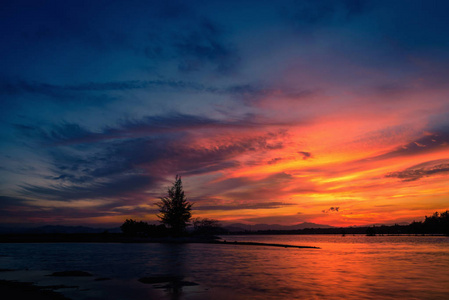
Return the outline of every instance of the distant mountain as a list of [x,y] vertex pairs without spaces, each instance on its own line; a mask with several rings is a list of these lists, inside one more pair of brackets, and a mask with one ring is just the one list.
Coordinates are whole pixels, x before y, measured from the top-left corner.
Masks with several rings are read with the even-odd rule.
[[257,224],[251,225],[239,223],[234,223],[223,227],[231,232],[247,231],[270,230],[295,230],[309,228],[333,228],[333,226],[318,224],[307,222],[292,225],[266,224]]
[[54,233],[101,233],[107,231],[109,232],[120,232],[120,229],[117,228],[118,231],[114,228],[115,229],[96,228],[81,226],[73,226],[53,225],[45,225],[47,226],[36,227],[38,228],[31,229],[27,232],[34,233],[47,233],[45,234]]
[[120,228],[96,228],[81,226],[74,226],[52,225],[47,225],[43,226],[30,228],[10,227],[0,227],[0,233],[17,233],[40,234],[44,234],[65,233],[102,233],[106,231],[112,233],[121,232]]

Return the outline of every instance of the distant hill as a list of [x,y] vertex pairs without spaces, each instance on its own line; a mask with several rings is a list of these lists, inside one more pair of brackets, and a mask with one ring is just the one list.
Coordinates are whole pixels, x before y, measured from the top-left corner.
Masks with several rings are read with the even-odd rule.
[[29,228],[11,227],[0,227],[0,233],[6,234],[7,233],[16,233],[39,234],[44,234],[65,233],[102,233],[106,231],[112,233],[116,233],[121,232],[120,228],[96,228],[81,226],[74,226],[52,225],[47,225],[43,226]]
[[234,223],[229,225],[223,226],[226,229],[231,232],[253,231],[264,230],[295,230],[309,228],[334,228],[333,226],[318,224],[307,222],[292,225],[266,224],[257,224],[251,225],[239,223]]

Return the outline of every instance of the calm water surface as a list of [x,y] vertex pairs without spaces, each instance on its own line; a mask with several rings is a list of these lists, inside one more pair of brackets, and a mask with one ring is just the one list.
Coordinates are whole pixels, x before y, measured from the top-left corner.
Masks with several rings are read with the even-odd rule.
[[[192,244],[175,245],[159,244],[0,244],[0,268],[59,271],[64,270],[82,270],[90,272],[96,276],[114,278],[114,282],[130,290],[137,287],[160,292],[144,296],[136,296],[129,299],[211,299],[324,299],[449,299],[449,237],[403,236],[353,236],[321,235],[306,236],[302,235],[283,236],[223,236],[226,241],[249,241],[317,246],[322,249],[300,249],[253,246]],[[176,276],[178,281],[170,286],[141,284],[137,279],[145,276]],[[90,298],[72,292],[69,296],[81,299],[97,299],[90,294]],[[195,282],[196,286],[184,286],[182,282]],[[120,295],[115,299],[126,299]],[[1,271],[0,277],[6,273]]]

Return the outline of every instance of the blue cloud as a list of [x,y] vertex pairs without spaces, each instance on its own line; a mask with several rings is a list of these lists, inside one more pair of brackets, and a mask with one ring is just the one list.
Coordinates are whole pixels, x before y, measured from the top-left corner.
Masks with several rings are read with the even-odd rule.
[[26,196],[30,197],[45,198],[60,201],[67,201],[81,199],[91,199],[118,198],[133,195],[134,192],[140,192],[144,189],[153,188],[156,181],[152,176],[133,175],[131,176],[119,176],[118,178],[114,178],[106,182],[95,182],[82,185],[60,185],[44,186],[28,184],[21,185],[21,193]]
[[215,71],[221,74],[226,74],[234,72],[238,66],[240,59],[237,51],[234,46],[227,44],[220,40],[222,33],[221,29],[217,27],[217,25],[208,20],[201,23],[198,29],[186,35],[181,35],[178,41],[175,42],[174,47],[176,51],[180,56],[181,61],[179,65],[179,69],[186,72],[199,71],[209,64],[211,65]]
[[57,200],[64,201],[73,199],[122,197],[134,193],[142,193],[146,189],[156,186],[166,177],[175,174],[194,175],[211,173],[240,166],[234,158],[243,153],[278,150],[283,147],[282,142],[274,142],[270,140],[276,137],[276,133],[258,134],[230,143],[205,146],[189,146],[191,135],[190,131],[194,129],[223,128],[252,128],[254,124],[251,119],[228,122],[201,117],[179,114],[168,115],[147,117],[137,121],[128,121],[115,128],[109,127],[100,132],[93,132],[75,123],[66,123],[55,125],[47,130],[37,127],[18,125],[17,129],[22,130],[29,140],[34,140],[41,145],[40,150],[51,161],[49,170],[52,174],[45,177],[48,183],[40,185],[21,184],[20,189],[27,197],[46,197]]

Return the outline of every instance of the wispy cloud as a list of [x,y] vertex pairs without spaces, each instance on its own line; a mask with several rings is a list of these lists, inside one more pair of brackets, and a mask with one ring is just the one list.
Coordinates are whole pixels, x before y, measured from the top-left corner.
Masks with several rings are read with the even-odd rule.
[[198,27],[198,28],[187,35],[181,35],[174,44],[174,47],[179,55],[181,60],[179,66],[179,70],[187,72],[198,71],[205,67],[207,64],[211,64],[214,70],[221,74],[228,74],[234,72],[238,66],[240,59],[238,52],[235,47],[222,41],[222,29],[216,24],[209,20],[204,20]]
[[283,134],[259,132],[229,140],[226,135],[212,139],[207,134],[208,143],[199,143],[190,130],[215,129],[251,128],[255,126],[251,120],[223,121],[187,115],[177,114],[163,116],[147,117],[139,121],[128,121],[115,128],[107,128],[101,132],[93,132],[78,125],[66,123],[54,126],[49,130],[28,126],[16,126],[30,138],[34,136],[38,144],[46,146],[40,149],[51,161],[50,175],[45,176],[47,183],[42,185],[26,184],[20,186],[21,192],[30,197],[45,197],[60,201],[85,198],[94,199],[121,197],[134,193],[143,194],[145,190],[158,186],[165,177],[175,174],[188,175],[197,175],[213,173],[239,167],[238,157],[250,153],[261,153],[282,149],[283,145],[279,138]]
[[147,175],[132,175],[130,176],[120,176],[117,178],[103,182],[96,181],[92,183],[87,183],[83,185],[58,185],[44,186],[32,185],[30,184],[21,186],[23,194],[29,197],[43,197],[58,201],[67,201],[79,199],[100,199],[130,195],[134,192],[153,187],[157,179]]
[[428,153],[434,151],[447,149],[449,146],[449,133],[444,130],[436,131],[432,133],[427,134],[420,138],[403,145],[395,149],[384,154],[369,158],[366,160],[380,160],[404,156],[409,156],[418,155],[424,153]]
[[449,172],[449,160],[437,160],[435,161],[431,161],[419,164],[401,171],[395,172],[391,172],[386,175],[386,177],[397,178],[403,181],[414,181],[426,177],[444,174]]
[[[74,100],[79,100],[80,93],[92,93],[130,91],[142,90],[160,92],[160,91],[181,92],[200,93],[220,95],[228,95],[238,97],[247,100],[255,100],[263,96],[270,95],[281,92],[275,88],[258,83],[247,83],[219,86],[206,85],[201,83],[178,80],[161,79],[151,80],[136,80],[82,83],[75,85],[61,85],[36,81],[18,80],[7,79],[3,78],[0,82],[0,94],[9,96],[25,94],[35,94],[44,95],[53,98],[60,98],[62,97]],[[292,97],[301,96],[306,96],[314,92],[306,90],[297,91],[293,89],[281,91],[284,95]]]
[[62,122],[59,124],[53,124],[47,129],[32,125],[14,124],[15,128],[29,138],[35,138],[47,144],[64,145],[90,143],[100,142],[105,140],[124,139],[130,138],[158,136],[166,134],[187,134],[190,130],[213,129],[236,129],[255,128],[259,126],[270,125],[283,125],[283,124],[272,123],[269,121],[259,120],[256,116],[249,114],[240,118],[234,118],[229,120],[221,119],[215,119],[203,116],[191,115],[174,112],[162,115],[146,116],[139,119],[130,119],[122,120],[119,125],[114,127],[108,126],[98,131],[91,131],[79,124],[75,123]]
[[316,27],[325,26],[337,25],[349,22],[354,17],[365,12],[366,8],[365,1],[361,0],[356,0],[352,1],[321,1],[317,2],[313,1],[298,1],[289,6],[285,7],[282,11],[288,21],[299,30],[303,31],[306,30],[310,31]]

